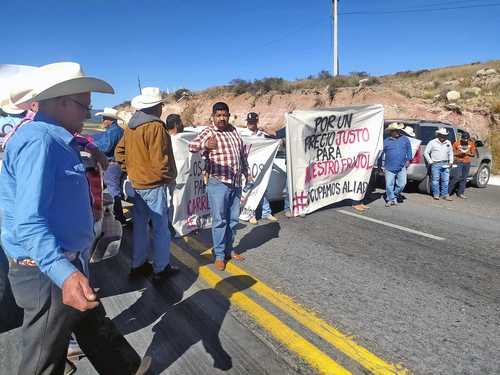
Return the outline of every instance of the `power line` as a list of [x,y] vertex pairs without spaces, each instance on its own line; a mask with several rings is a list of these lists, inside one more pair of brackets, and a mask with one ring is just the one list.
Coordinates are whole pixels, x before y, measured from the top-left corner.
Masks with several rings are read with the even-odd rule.
[[466,6],[446,7],[435,8],[429,7],[408,9],[392,10],[370,11],[356,11],[344,12],[338,14],[340,15],[370,15],[391,14],[414,13],[422,13],[438,11],[454,10],[463,9],[479,8],[500,7],[500,3],[489,3],[491,4],[471,5]]

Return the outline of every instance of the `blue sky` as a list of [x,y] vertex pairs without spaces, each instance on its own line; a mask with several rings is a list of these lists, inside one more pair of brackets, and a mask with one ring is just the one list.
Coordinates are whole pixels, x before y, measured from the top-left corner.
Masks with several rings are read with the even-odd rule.
[[[324,70],[331,70],[331,0],[325,0],[105,0],[3,0],[1,8],[1,20],[4,36],[0,50],[0,63],[38,65],[59,61],[75,61],[81,63],[87,74],[106,79],[116,89],[116,96],[94,94],[94,108],[117,104],[137,94],[137,74],[141,77],[142,86],[158,86],[164,89],[186,87],[195,90],[226,83],[235,78],[251,79],[275,76],[291,79],[301,78]],[[376,75],[495,59],[500,58],[500,0],[341,0],[338,7],[341,13],[363,11],[369,14],[343,14],[339,19],[340,72],[364,71]],[[481,5],[491,6],[430,11],[431,8],[460,8]],[[422,9],[405,13],[381,13],[379,12]]]

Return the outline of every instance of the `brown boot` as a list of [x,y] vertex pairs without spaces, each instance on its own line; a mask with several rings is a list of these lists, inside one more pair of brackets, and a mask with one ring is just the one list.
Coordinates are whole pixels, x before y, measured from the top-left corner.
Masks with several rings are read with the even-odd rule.
[[224,271],[225,267],[225,264],[223,260],[215,260],[214,265],[216,269],[220,271]]

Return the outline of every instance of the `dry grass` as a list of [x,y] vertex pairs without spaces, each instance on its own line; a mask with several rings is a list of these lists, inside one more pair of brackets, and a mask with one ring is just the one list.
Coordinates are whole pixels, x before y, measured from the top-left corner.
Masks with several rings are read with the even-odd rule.
[[495,102],[494,102],[491,107],[491,112],[495,113],[500,114],[500,100],[499,100]]

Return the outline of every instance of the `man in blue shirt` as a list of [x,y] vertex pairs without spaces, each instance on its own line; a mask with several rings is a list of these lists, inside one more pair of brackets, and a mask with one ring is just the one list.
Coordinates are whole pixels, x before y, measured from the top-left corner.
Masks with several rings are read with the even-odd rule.
[[114,209],[113,209],[115,218],[123,224],[127,223],[122,206],[122,193],[121,189],[122,173],[121,166],[115,161],[114,152],[116,147],[123,135],[124,131],[118,124],[118,111],[112,108],[104,108],[103,112],[96,113],[96,116],[102,116],[102,124],[106,131],[96,134],[94,137],[94,144],[108,157],[109,163],[108,167],[104,173],[103,179],[108,191],[114,199]]
[[[37,68],[30,79],[18,84],[10,93],[10,98],[15,105],[39,101],[39,111],[32,122],[20,128],[9,141],[6,147],[0,178],[0,207],[3,217],[1,235],[2,245],[9,260],[9,278],[16,303],[25,310],[22,331],[22,358],[18,374],[63,374],[70,333],[74,332],[80,345],[99,373],[133,373],[138,366],[138,356],[127,363],[116,349],[103,340],[96,340],[97,333],[105,320],[105,313],[88,281],[88,253],[94,239],[93,218],[89,186],[79,152],[80,148],[74,136],[82,130],[82,122],[89,116],[90,92],[114,93],[112,87],[103,81],[85,76],[78,63],[56,63]],[[99,357],[99,352],[107,356],[106,361],[112,365],[111,370]]]
[[398,202],[402,202],[400,195],[407,183],[407,173],[406,169],[412,158],[412,151],[410,142],[406,136],[401,136],[401,131],[405,126],[397,123],[392,123],[385,130],[389,132],[389,136],[384,141],[383,152],[379,160],[384,160],[384,169],[386,185],[386,207],[396,206]]

